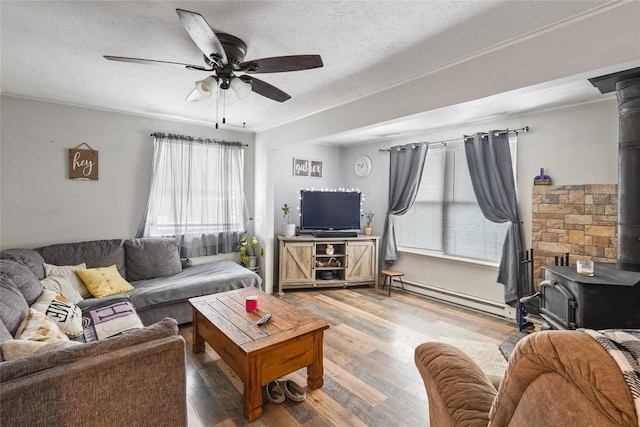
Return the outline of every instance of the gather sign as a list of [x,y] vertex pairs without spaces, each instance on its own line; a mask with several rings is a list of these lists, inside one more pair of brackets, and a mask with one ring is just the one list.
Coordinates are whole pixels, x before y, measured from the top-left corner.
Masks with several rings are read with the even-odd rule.
[[98,151],[90,149],[91,150],[79,149],[69,149],[69,179],[98,180]]
[[293,158],[293,175],[296,176],[318,177],[322,177],[322,161],[318,161],[298,158]]

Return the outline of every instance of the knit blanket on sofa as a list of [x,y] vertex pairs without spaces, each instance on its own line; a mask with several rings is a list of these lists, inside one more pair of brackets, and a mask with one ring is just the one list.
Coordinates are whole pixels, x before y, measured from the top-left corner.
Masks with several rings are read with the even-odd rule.
[[634,402],[639,427],[640,427],[640,330],[604,330],[598,331],[590,329],[579,329],[592,337],[608,352],[618,365],[629,388]]

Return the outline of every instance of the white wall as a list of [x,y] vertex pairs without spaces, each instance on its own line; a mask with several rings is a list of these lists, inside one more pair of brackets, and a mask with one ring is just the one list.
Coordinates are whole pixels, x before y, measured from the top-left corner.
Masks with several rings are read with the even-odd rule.
[[[554,184],[562,185],[581,184],[608,184],[617,182],[617,141],[618,129],[617,106],[614,98],[598,102],[490,121],[425,133],[411,138],[359,145],[345,150],[343,156],[346,162],[345,186],[357,185],[367,193],[372,193],[367,198],[376,214],[374,230],[377,235],[382,232],[388,199],[389,153],[378,153],[379,149],[412,142],[427,141],[432,142],[459,138],[466,134],[495,129],[530,127],[531,132],[519,134],[517,149],[517,183],[520,213],[523,224],[526,248],[531,247],[531,202],[533,178],[539,174],[540,167],[544,167],[546,174],[551,176]],[[393,267],[405,272],[407,280],[499,303],[504,302],[502,285],[496,283],[497,271],[496,267],[406,253],[402,253]],[[359,154],[366,154],[372,158],[374,165],[371,175],[365,179],[358,179],[352,171],[353,162]]]
[[[269,153],[283,145],[302,144],[351,130],[373,126],[407,116],[556,80],[604,74],[610,69],[624,65],[627,69],[636,66],[640,58],[640,1],[616,3],[593,14],[503,45],[445,68],[431,71],[413,80],[258,134],[256,138],[256,158],[267,158]],[[562,113],[550,112],[523,118],[513,118],[506,112],[504,118],[495,121],[496,128],[532,126],[532,133],[522,137],[522,142],[537,136],[535,148],[522,143],[523,151],[519,156],[520,199],[530,201],[530,189],[526,186],[542,165],[560,183],[572,181],[602,181],[615,182],[615,149],[599,147],[616,138],[615,111],[609,106],[580,107],[586,110],[567,111],[564,118],[573,124],[550,118]],[[369,193],[386,198],[387,188],[383,184],[385,177],[378,175],[387,160],[379,158],[376,147],[359,146],[346,151],[343,159],[345,166],[345,187],[356,186]],[[263,215],[255,224],[257,233],[268,240],[274,236],[273,195],[279,192],[271,170],[266,165],[256,165],[256,211]],[[470,271],[467,280],[456,279],[456,283],[488,283],[492,290],[479,292],[495,299],[501,288],[495,282],[495,272],[483,267],[482,272]],[[357,181],[353,175],[347,175],[352,168],[352,162],[359,153],[368,153],[374,162],[374,171],[367,181]],[[272,287],[273,259],[265,258],[265,283],[268,290]],[[445,129],[427,137],[437,139],[448,139],[447,135],[460,136],[460,129]],[[384,219],[379,214],[374,220],[375,234],[380,232]],[[487,123],[474,125],[463,131],[469,133],[491,126]],[[576,162],[581,153],[575,151],[574,144],[585,150],[585,163]],[[383,202],[373,202],[375,212],[384,212]],[[522,207],[523,221],[530,221],[530,213]],[[414,271],[414,267],[398,263],[399,267]],[[594,169],[586,168],[585,164],[599,165]],[[566,164],[573,168],[571,172],[565,169]]]
[[[303,144],[299,145],[291,144],[274,150],[273,160],[269,163],[269,170],[273,170],[276,191],[274,195],[274,227],[277,234],[284,219],[281,208],[286,202],[291,208],[290,223],[300,224],[299,211],[299,191],[303,189],[320,189],[324,188],[333,189],[343,187],[343,167],[339,150],[329,146],[316,144]],[[300,158],[321,161],[323,170],[322,177],[307,177],[293,176],[292,166],[293,158]]]
[[[155,131],[182,134],[199,137],[238,141],[251,145],[245,149],[247,195],[251,214],[253,210],[254,134],[177,122],[3,96],[1,100],[1,167],[0,248],[35,247],[44,244],[108,238],[128,238],[134,236],[141,220],[147,200],[150,183],[153,146],[150,134]],[[68,179],[68,148],[73,148],[84,142],[99,152],[99,181],[77,181]]]

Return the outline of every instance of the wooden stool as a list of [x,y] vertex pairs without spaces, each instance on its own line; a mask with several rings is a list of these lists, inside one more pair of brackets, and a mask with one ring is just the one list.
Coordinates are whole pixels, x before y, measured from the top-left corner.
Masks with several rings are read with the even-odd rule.
[[382,275],[383,273],[384,279],[382,290],[387,284],[388,279],[389,293],[389,297],[391,294],[391,289],[393,282],[394,278],[397,277],[401,284],[403,292],[406,292],[403,282],[402,277],[405,273],[398,271],[394,270],[390,270],[382,270]]

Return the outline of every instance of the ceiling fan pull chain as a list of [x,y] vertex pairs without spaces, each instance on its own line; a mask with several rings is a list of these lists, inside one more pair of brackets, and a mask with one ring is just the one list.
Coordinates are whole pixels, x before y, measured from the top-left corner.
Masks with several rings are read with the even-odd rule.
[[225,124],[226,124],[226,90],[224,90],[223,93],[223,112],[222,123]]
[[219,86],[216,86],[216,121],[215,128],[218,129],[219,127],[219,99],[220,91]]

